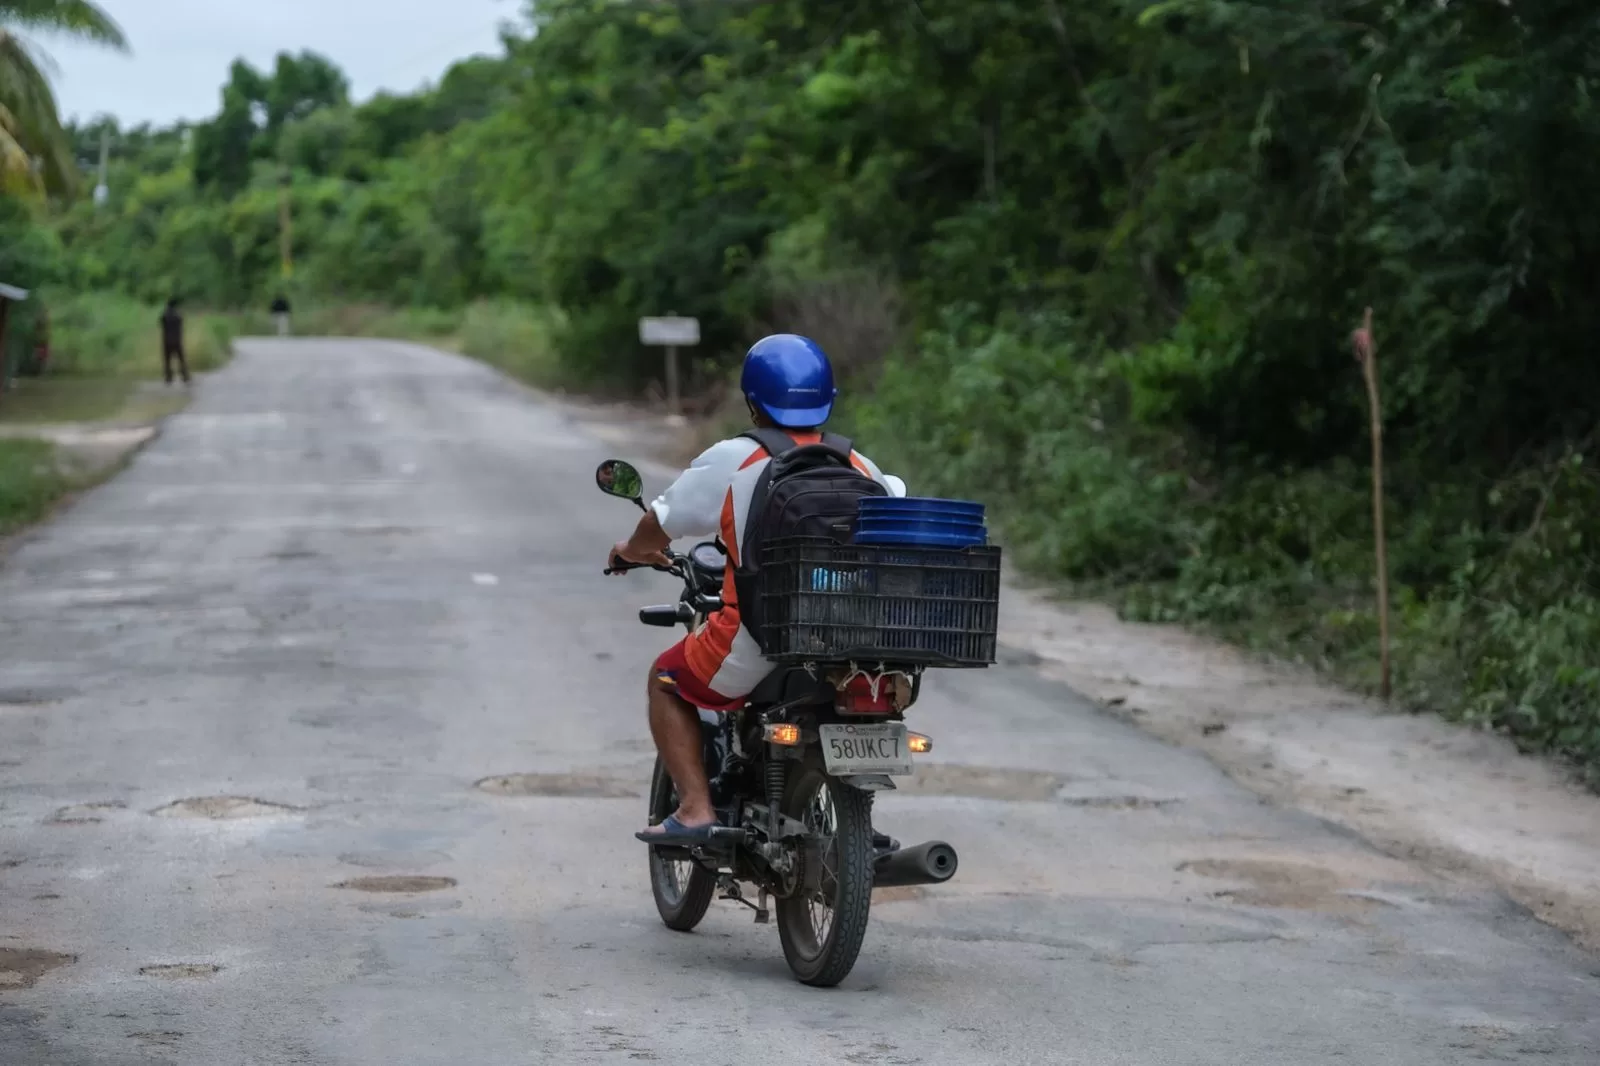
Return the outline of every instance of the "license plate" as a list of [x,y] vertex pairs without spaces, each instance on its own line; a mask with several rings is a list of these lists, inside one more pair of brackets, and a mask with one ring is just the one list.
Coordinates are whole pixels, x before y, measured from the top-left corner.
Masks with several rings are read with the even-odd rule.
[[820,725],[819,731],[827,773],[834,776],[847,776],[877,774],[904,776],[914,773],[907,741],[907,727],[901,723],[876,724],[836,724]]

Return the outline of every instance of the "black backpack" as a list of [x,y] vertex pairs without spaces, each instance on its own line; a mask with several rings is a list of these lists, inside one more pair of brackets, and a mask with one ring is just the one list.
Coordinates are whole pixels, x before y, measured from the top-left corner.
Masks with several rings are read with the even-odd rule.
[[763,544],[788,537],[823,537],[845,543],[854,535],[860,498],[889,495],[883,485],[859,471],[852,463],[852,441],[836,434],[824,434],[820,443],[800,445],[781,430],[760,427],[740,435],[757,441],[771,457],[754,489],[744,530],[740,530],[739,563],[734,575],[743,625],[760,641],[760,603],[753,590]]

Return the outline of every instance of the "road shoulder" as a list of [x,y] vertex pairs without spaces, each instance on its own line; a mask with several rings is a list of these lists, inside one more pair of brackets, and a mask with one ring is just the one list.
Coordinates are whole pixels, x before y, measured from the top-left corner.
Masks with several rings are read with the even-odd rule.
[[144,447],[158,436],[166,418],[186,407],[189,394],[135,385],[113,417],[93,420],[55,421],[10,420],[0,408],[0,519],[0,559],[21,539],[86,491],[115,475]]
[[1386,852],[1432,866],[1487,877],[1516,902],[1591,948],[1600,948],[1600,800],[1549,760],[1519,754],[1509,740],[1425,715],[1396,715],[1294,668],[1258,661],[1224,644],[1172,627],[1127,623],[1105,606],[1056,600],[1046,591],[1013,583],[1002,606],[1002,642],[1028,656],[1042,673],[1099,702],[1108,711],[1167,741],[1202,751],[1241,784],[1275,803],[1300,809],[1358,833]]

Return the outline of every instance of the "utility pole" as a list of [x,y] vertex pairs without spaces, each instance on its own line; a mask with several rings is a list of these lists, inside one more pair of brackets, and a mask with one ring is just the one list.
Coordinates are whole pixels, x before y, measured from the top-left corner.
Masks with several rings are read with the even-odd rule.
[[1391,698],[1392,681],[1391,674],[1390,621],[1383,479],[1383,423],[1372,309],[1368,306],[1365,310],[1362,326],[1352,333],[1351,337],[1356,357],[1362,369],[1369,398],[1372,463],[1372,493],[1380,654],[1380,695],[1385,702]]
[[108,177],[108,166],[110,131],[109,127],[103,127],[102,132],[98,180],[94,193],[94,202],[97,207],[103,207],[108,201],[109,196]]
[[292,221],[290,203],[290,173],[286,167],[280,179],[279,215],[280,225],[280,250],[282,277],[287,282],[292,276],[293,271],[292,250]]

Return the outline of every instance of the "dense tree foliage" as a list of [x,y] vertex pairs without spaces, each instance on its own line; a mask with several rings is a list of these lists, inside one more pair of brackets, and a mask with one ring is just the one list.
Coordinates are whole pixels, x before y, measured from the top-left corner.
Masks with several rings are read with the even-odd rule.
[[662,4],[543,0],[531,9],[537,33],[508,41],[506,56],[461,64],[430,92],[349,105],[345,77],[323,57],[282,55],[271,72],[233,65],[217,117],[192,129],[119,134],[112,210],[77,206],[62,230],[84,253],[82,284],[157,290],[174,285],[217,303],[256,302],[274,283],[277,182],[293,173],[296,236],[310,285],[333,294],[447,305],[488,294],[558,303],[572,315],[584,354],[625,350],[640,311],[673,309],[706,317],[717,348],[736,346],[782,286],[832,271],[868,269],[903,285],[923,326],[957,304],[988,320],[1005,311],[1066,313],[1091,348],[1129,352],[1131,400],[1142,414],[1181,421],[1212,445],[1307,462],[1349,452],[1361,414],[1352,395],[1341,336],[1364,304],[1373,303],[1398,362],[1389,388],[1395,424],[1457,454],[1512,459],[1521,448],[1583,428],[1570,398],[1597,393],[1593,259],[1600,226],[1582,199],[1600,175],[1600,158],[1581,150],[1600,130],[1589,95],[1600,61],[1591,5],[1553,0],[1532,13],[1498,2],[1115,0],[1065,6],[1052,0],[859,4],[836,0]]
[[677,0],[536,0],[501,56],[462,63],[429,91],[351,104],[339,71],[317,56],[283,57],[271,72],[234,65],[216,118],[193,129],[119,131],[109,208],[77,203],[58,221],[71,285],[259,306],[276,286],[279,182],[289,173],[301,293],[308,298],[456,307],[484,297],[560,308],[566,374],[636,383],[655,366],[633,339],[638,314],[673,311],[702,317],[707,364],[725,361],[762,323],[806,323],[877,389],[856,415],[912,452],[952,456],[929,471],[944,489],[987,492],[1034,561],[1075,577],[1134,582],[1136,610],[1274,633],[1276,645],[1357,670],[1370,653],[1364,397],[1346,338],[1366,305],[1376,310],[1392,450],[1407,697],[1455,705],[1562,751],[1600,753],[1600,671],[1585,665],[1600,635],[1600,487],[1583,457],[1595,447],[1600,220],[1585,203],[1600,181],[1600,9],[1583,0],[984,0]]

